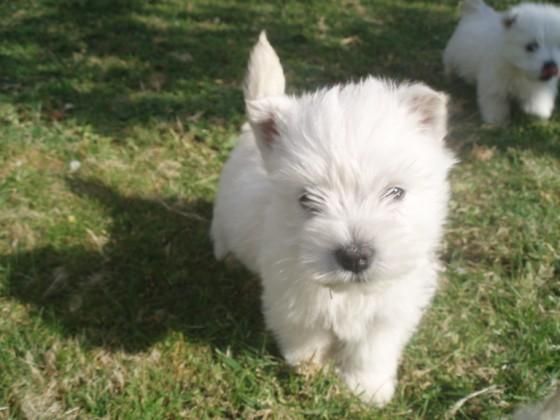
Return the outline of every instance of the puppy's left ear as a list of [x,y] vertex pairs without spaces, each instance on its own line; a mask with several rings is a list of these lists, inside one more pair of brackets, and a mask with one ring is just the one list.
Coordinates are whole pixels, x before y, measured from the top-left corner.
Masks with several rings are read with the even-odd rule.
[[448,96],[441,92],[436,91],[421,83],[402,86],[399,89],[399,95],[401,100],[409,109],[411,113],[417,117],[422,130],[438,140],[443,140],[447,132],[447,122],[448,112],[447,110]]

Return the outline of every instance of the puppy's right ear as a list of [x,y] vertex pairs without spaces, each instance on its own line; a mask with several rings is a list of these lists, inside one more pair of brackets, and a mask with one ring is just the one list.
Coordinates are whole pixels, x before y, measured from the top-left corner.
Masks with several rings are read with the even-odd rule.
[[426,85],[419,83],[415,83],[410,85],[404,84],[398,90],[401,101],[406,105],[409,110],[417,119],[420,129],[438,140],[443,140],[447,132],[447,117],[448,111],[447,107],[448,99],[447,95],[441,92],[436,91]]
[[282,134],[286,131],[285,127],[286,115],[288,110],[292,105],[292,101],[288,96],[278,96],[252,100],[246,100],[246,108],[249,121],[266,168],[269,170],[272,168],[271,162],[273,153],[280,145]]

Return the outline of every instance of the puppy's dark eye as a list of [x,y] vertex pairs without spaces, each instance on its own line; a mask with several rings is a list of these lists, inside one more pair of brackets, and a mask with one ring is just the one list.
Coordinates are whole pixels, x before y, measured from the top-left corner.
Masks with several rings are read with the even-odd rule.
[[321,212],[324,204],[323,198],[315,193],[304,191],[299,197],[299,203],[302,208],[307,212],[313,214],[317,214]]
[[405,190],[402,188],[397,186],[394,186],[387,188],[383,194],[382,198],[388,198],[392,200],[398,201],[403,199],[405,195]]
[[525,47],[526,51],[530,53],[537,51],[539,47],[539,44],[535,41],[528,43]]

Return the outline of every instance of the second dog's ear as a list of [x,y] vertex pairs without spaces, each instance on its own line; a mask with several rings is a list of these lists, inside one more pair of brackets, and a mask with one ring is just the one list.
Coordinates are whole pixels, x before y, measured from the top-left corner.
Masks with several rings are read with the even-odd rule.
[[506,13],[503,18],[502,21],[503,24],[506,29],[508,29],[512,27],[515,22],[517,18],[517,15],[513,13]]
[[418,117],[418,122],[423,130],[427,132],[433,137],[442,140],[447,133],[447,106],[448,98],[446,94],[436,91],[421,83],[407,85],[399,88],[401,99],[413,114]]
[[252,100],[246,100],[246,107],[248,118],[260,151],[267,169],[271,168],[270,161],[273,150],[278,147],[281,137],[281,135],[285,128],[285,116],[293,101],[288,97],[283,95]]

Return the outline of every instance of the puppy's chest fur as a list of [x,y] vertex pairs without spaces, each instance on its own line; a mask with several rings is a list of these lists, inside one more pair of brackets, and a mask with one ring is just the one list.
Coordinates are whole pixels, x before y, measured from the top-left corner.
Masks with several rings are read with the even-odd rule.
[[336,337],[342,340],[350,340],[354,337],[363,337],[369,326],[373,323],[380,308],[379,299],[381,297],[374,294],[365,294],[355,290],[343,292],[335,292],[327,290],[328,297],[324,298],[322,310],[322,322],[325,328],[329,329]]
[[341,341],[350,341],[363,337],[376,324],[388,321],[396,323],[400,319],[415,317],[428,305],[437,287],[437,262],[427,261],[415,270],[400,278],[378,284],[362,285],[353,285],[337,290],[319,286],[296,275],[290,276],[290,269],[282,270],[285,275],[274,278],[263,277],[263,285],[267,292],[275,296],[272,310],[279,309],[290,322],[310,328],[320,327],[329,331]]
[[351,340],[355,338],[363,337],[366,332],[373,323],[383,307],[382,303],[385,293],[382,291],[365,293],[357,287],[339,291],[310,284],[306,287],[301,287],[301,283],[296,289],[287,288],[284,298],[290,301],[287,317],[297,324],[302,324],[312,328],[319,326],[324,329],[329,331],[340,340]]

